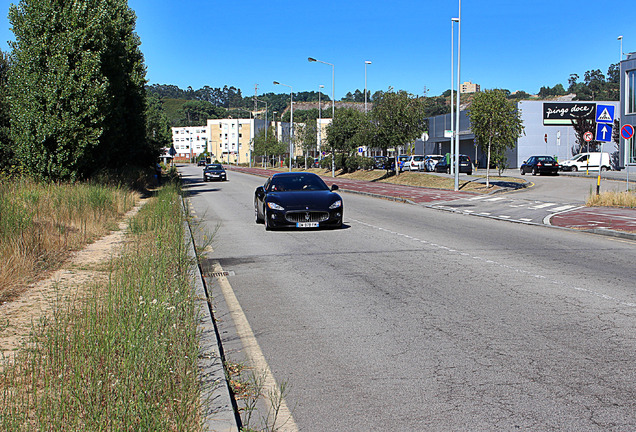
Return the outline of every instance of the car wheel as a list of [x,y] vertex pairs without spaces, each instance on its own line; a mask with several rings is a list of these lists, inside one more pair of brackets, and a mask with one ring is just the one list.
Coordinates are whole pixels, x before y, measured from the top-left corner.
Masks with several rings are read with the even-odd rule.
[[607,167],[603,166],[601,167],[601,171],[607,171]]
[[538,172],[536,167],[532,169],[532,175],[535,176],[537,175],[537,171]]
[[578,167],[575,165],[571,167],[571,171],[576,172],[578,171]]
[[472,171],[468,171],[470,172],[467,172],[467,175],[472,175]]
[[520,174],[523,175],[525,175],[525,172],[523,168],[520,169]]
[[256,223],[259,224],[264,222],[263,218],[260,217],[258,211],[258,204],[256,200],[254,203],[255,217]]
[[450,167],[449,167],[446,169],[446,173],[449,174],[450,174]]
[[268,214],[266,209],[264,209],[264,214],[263,212],[264,218],[264,223],[266,232],[267,231],[271,231],[272,229],[272,227],[270,226]]

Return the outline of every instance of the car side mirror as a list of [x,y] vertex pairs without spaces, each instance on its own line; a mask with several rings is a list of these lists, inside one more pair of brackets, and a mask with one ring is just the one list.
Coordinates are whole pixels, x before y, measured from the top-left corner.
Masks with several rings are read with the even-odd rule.
[[263,186],[258,186],[256,190],[256,195],[260,198],[262,198],[265,194],[265,192]]
[[523,164],[527,163],[527,160],[525,160],[522,162]]
[[335,191],[339,189],[338,185],[334,184],[331,187],[331,191]]

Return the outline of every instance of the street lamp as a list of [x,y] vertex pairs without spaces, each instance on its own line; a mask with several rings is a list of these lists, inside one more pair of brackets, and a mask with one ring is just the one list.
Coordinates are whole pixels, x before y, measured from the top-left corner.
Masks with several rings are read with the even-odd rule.
[[290,88],[290,110],[291,114],[290,119],[290,132],[289,153],[290,151],[289,172],[293,171],[292,170],[293,147],[293,91],[292,86],[275,81],[273,81],[273,85],[282,85]]
[[365,61],[365,94],[364,92],[365,98],[365,106],[364,104],[365,109],[365,113],[367,113],[367,65],[372,64],[372,62],[370,61]]
[[[618,36],[617,40],[621,41],[620,42],[619,62],[622,61],[623,55],[623,51],[622,44],[623,36],[621,35],[622,36]],[[619,63],[619,68],[620,68],[620,64]]]
[[[308,57],[308,62],[317,62],[332,66],[332,124],[335,118],[335,67],[333,64],[326,62],[310,57]],[[335,177],[335,153],[332,147],[332,177]]]
[[456,94],[457,101],[456,105],[457,115],[455,120],[456,122],[456,130],[457,136],[455,142],[455,171],[454,190],[459,191],[459,165],[460,131],[460,70],[461,28],[461,0],[459,0],[458,29],[458,38],[457,61],[457,96]]
[[318,133],[318,150],[319,154],[318,155],[319,159],[321,159],[322,145],[321,147],[322,142],[321,137],[322,124],[321,113],[321,89],[324,88],[324,85],[319,85],[319,112]]
[[[457,18],[452,18],[451,21],[451,93],[450,97],[451,115],[451,134],[450,147],[451,161],[453,160],[455,139],[454,112],[453,100],[454,96],[454,23],[460,20]],[[452,163],[450,164],[451,170],[451,174],[455,175],[454,174],[455,165]]]

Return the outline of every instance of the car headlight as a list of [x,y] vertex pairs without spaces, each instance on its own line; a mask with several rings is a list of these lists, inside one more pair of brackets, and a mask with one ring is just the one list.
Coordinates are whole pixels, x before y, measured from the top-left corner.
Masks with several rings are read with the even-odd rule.
[[334,202],[334,203],[329,206],[329,209],[334,209],[338,208],[342,206],[342,201],[340,200],[338,200]]
[[284,208],[278,204],[271,202],[267,202],[267,206],[271,209],[276,210],[284,210]]

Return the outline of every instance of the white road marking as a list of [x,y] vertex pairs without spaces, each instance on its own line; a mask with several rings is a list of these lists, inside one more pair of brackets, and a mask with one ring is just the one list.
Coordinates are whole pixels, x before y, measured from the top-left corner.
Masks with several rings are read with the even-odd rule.
[[[220,276],[217,279],[228,307],[249,362],[253,367],[257,374],[262,373],[264,377],[264,386],[265,394],[273,394],[269,392],[277,392],[279,388],[261,350],[244,313],[238,301],[230,284],[225,276]],[[284,398],[281,398],[279,411],[280,425],[276,430],[291,432],[298,432],[299,429],[294,420]],[[213,270],[215,273],[224,271],[218,261],[213,261]]]
[[520,221],[529,222],[533,220],[529,218],[528,218],[521,218],[519,219]]
[[[581,292],[628,307],[636,307],[636,303],[624,301],[614,297],[596,291],[569,285],[564,282],[548,279],[542,275],[533,274],[526,270],[516,268],[512,266],[483,258],[478,256],[472,256],[468,253],[459,251],[445,246],[434,243],[429,243],[419,239],[418,242],[434,247],[438,249],[443,249],[449,252],[457,252],[462,256],[468,257],[476,260],[480,260],[486,263],[530,276],[537,279],[541,279],[547,282],[577,291]],[[351,222],[354,222],[370,228],[385,231],[386,229],[354,219],[350,219]]]
[[530,207],[529,208],[534,210],[535,209],[540,209],[556,205],[555,203],[544,203],[542,204],[541,204]]
[[500,197],[493,197],[495,198],[491,198],[484,200],[487,201],[491,202],[498,201],[505,199],[506,198]]
[[571,209],[577,207],[576,205],[566,205],[552,209],[550,211],[559,212]]

